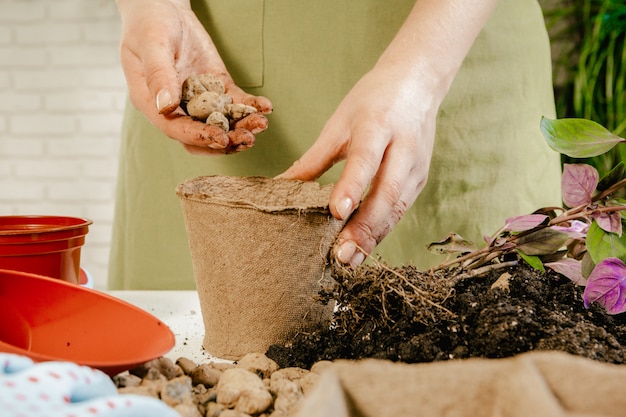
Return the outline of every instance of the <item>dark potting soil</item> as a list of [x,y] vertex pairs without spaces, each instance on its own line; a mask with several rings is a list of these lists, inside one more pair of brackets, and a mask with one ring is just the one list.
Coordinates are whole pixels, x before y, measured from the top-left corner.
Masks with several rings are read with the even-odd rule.
[[[318,360],[378,358],[409,363],[427,362],[475,357],[502,358],[533,350],[558,350],[600,361],[619,364],[626,363],[626,314],[609,315],[596,303],[586,310],[582,300],[583,287],[578,286],[565,277],[550,271],[544,273],[523,264],[507,269],[493,270],[485,276],[459,279],[428,275],[411,267],[392,268],[370,267],[358,273],[345,270],[334,273],[337,283],[321,294],[321,302],[338,299],[341,307],[335,314],[333,326],[321,326],[311,331],[299,333],[287,345],[272,345],[265,354],[284,368],[293,366],[307,369]],[[431,297],[415,297],[419,294],[435,294]]]

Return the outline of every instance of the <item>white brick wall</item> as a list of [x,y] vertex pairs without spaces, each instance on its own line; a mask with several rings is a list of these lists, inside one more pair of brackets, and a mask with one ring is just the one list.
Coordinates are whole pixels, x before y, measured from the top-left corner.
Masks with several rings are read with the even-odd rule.
[[125,84],[119,61],[118,50],[120,23],[114,0],[0,0],[0,215],[31,214],[47,214],[86,217],[94,221],[82,250],[83,266],[94,276],[96,288],[105,289],[110,241],[120,125],[126,96]]

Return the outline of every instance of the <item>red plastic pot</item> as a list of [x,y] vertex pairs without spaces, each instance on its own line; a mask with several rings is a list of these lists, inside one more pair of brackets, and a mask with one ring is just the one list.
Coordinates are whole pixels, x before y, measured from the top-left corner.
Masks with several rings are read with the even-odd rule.
[[76,284],[80,282],[80,255],[91,220],[81,218],[61,216],[0,216],[0,268],[21,271],[29,272],[63,280]]
[[101,292],[56,279],[13,270],[0,270],[0,352],[7,352],[27,356],[36,361],[69,361],[99,369],[111,376],[161,356],[168,352],[175,345],[175,338],[168,326],[152,315],[126,302]]

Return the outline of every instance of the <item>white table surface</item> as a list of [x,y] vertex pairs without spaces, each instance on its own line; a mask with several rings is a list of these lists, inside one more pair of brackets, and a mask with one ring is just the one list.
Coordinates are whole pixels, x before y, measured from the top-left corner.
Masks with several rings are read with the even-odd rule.
[[198,296],[196,291],[106,291],[106,293],[136,306],[158,318],[170,328],[174,334],[176,342],[172,350],[164,356],[176,361],[180,357],[186,357],[200,364],[215,361],[224,361],[221,359],[213,357],[201,347],[204,334],[204,329]]

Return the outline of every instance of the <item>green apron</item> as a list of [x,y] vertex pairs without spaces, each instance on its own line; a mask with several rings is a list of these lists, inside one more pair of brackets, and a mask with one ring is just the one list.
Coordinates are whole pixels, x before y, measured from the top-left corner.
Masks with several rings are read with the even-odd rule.
[[[259,135],[255,147],[239,154],[214,157],[191,156],[178,142],[168,139],[128,104],[124,120],[108,287],[112,289],[195,289],[191,262],[181,210],[174,188],[186,179],[209,174],[274,176],[285,170],[309,148],[340,101],[358,79],[372,67],[409,12],[415,0],[206,0],[194,9],[209,30],[236,82],[250,93],[269,97],[275,105],[267,131]],[[502,0],[476,41],[439,112],[435,149],[428,184],[416,202],[375,252],[391,265],[413,264],[421,268],[442,262],[445,258],[426,252],[425,244],[439,240],[452,231],[476,242],[497,230],[507,217],[529,213],[540,207],[560,204],[560,178],[559,155],[548,148],[539,130],[540,116],[554,117],[550,51],[541,10],[536,0]],[[323,183],[337,181],[341,163],[319,179]]]

